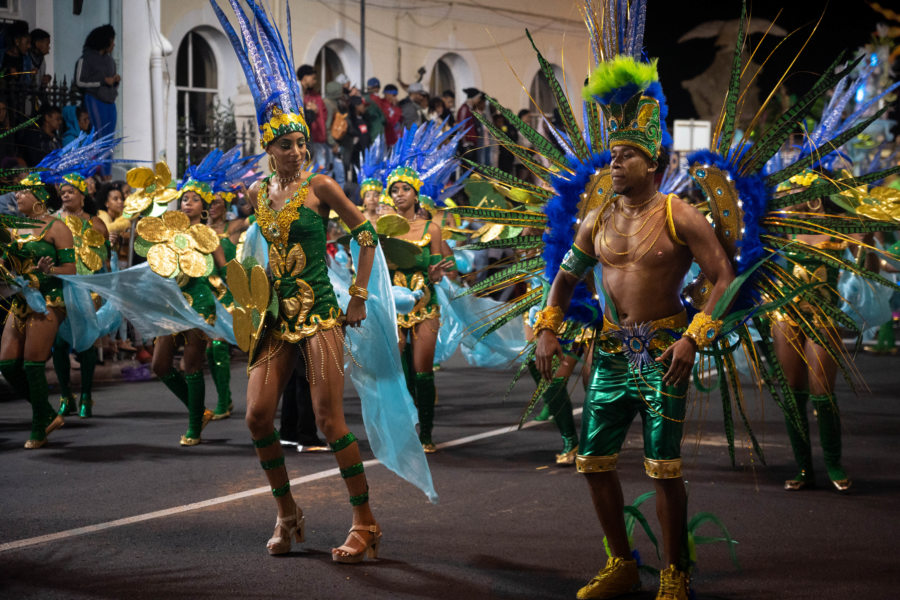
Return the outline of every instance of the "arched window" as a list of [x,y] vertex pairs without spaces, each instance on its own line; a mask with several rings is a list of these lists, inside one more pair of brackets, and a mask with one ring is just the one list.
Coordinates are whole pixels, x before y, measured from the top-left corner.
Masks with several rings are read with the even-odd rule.
[[218,76],[216,60],[209,43],[197,31],[191,31],[184,38],[179,46],[176,65],[177,114],[180,137],[191,142],[179,143],[178,167],[180,171],[188,164],[196,164],[211,147],[207,144],[197,144],[196,139],[205,135],[214,127],[218,97]]
[[440,95],[446,90],[456,91],[456,82],[451,67],[443,57],[437,61],[432,69],[429,90],[432,97]]
[[321,48],[317,55],[314,67],[315,67],[318,80],[322,95],[324,95],[324,87],[327,82],[333,81],[340,75],[345,73],[344,65],[337,51],[328,44]]
[[[537,107],[548,119],[552,119],[553,111],[557,108],[556,101],[550,86],[542,72],[538,71],[534,76],[530,85],[529,92]],[[555,74],[558,81],[562,84],[562,69],[556,65],[552,65]]]

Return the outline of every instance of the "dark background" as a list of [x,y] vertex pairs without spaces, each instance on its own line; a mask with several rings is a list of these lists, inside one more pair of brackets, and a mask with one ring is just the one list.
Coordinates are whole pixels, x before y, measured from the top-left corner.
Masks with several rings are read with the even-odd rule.
[[[844,47],[855,57],[856,50],[872,40],[876,24],[885,20],[862,0],[838,0],[830,2],[783,2],[757,0],[747,4],[748,15],[773,20],[782,10],[775,23],[789,32],[800,29],[781,46],[763,70],[759,80],[761,93],[767,94],[796,55],[824,11],[824,18],[784,82],[790,93],[801,93],[810,87],[816,76],[826,69]],[[700,23],[712,20],[734,20],[735,29],[741,13],[740,0],[671,2],[663,0],[649,0],[645,36],[645,49],[648,56],[659,58],[659,74],[670,108],[670,118],[698,118],[688,92],[681,85],[681,81],[697,76],[711,65],[716,49],[714,39],[697,39],[678,44],[677,40]],[[773,37],[766,40],[755,58],[758,62],[782,39]],[[889,0],[881,5],[900,12],[900,2]],[[749,48],[753,48],[763,36],[752,35]]]

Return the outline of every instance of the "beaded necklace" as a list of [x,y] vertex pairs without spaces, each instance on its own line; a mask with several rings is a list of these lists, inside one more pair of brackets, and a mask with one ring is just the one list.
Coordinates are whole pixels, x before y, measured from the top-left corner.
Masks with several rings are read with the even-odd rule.
[[291,225],[299,216],[299,209],[304,205],[309,189],[310,177],[299,185],[291,197],[280,210],[275,211],[269,206],[268,185],[269,179],[264,179],[260,186],[260,196],[261,200],[258,204],[256,215],[261,230],[265,238],[271,243],[275,243],[280,250],[286,249]]

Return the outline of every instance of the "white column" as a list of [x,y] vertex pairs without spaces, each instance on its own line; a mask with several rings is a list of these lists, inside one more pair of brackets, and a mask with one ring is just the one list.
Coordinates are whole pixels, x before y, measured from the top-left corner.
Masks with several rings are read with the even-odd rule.
[[165,133],[166,109],[164,105],[165,85],[163,81],[164,57],[172,51],[171,44],[160,34],[160,0],[147,0],[147,2],[124,2],[122,6],[123,16],[122,39],[128,41],[123,49],[122,72],[122,119],[124,140],[123,155],[128,158],[155,162],[164,153],[166,137]]

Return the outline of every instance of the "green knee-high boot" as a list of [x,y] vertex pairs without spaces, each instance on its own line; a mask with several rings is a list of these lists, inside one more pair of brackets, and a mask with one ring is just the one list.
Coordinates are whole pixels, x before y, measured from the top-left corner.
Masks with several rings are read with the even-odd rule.
[[98,361],[98,350],[93,346],[78,354],[81,366],[81,390],[79,408],[79,417],[84,418],[88,418],[92,416],[92,391],[93,379],[96,365]]
[[401,364],[403,368],[404,374],[406,380],[407,388],[415,403],[416,384],[415,379],[415,372],[412,365],[413,364],[412,351],[411,345],[407,342],[401,355]]
[[809,395],[808,391],[794,390],[794,396],[797,403],[802,431],[798,429],[790,419],[786,418],[787,432],[795,458],[800,471],[794,478],[786,481],[784,485],[785,489],[792,491],[814,487],[814,477],[807,411],[807,406]]
[[48,386],[45,371],[46,366],[45,361],[24,361],[23,366],[29,393],[29,398],[32,408],[32,427],[30,439],[25,444],[25,448],[38,448],[44,445],[48,433],[62,425],[62,418],[57,416],[48,399]]
[[564,446],[562,452],[556,456],[557,464],[565,465],[574,464],[578,446],[578,441],[572,409],[572,404],[567,389],[567,378],[559,377],[553,379],[543,396],[545,406],[549,407],[549,411],[553,418],[562,437]]
[[213,412],[212,420],[218,420],[228,418],[233,410],[233,404],[230,389],[230,349],[227,342],[220,340],[212,340],[206,351],[209,369],[217,391],[217,405]]
[[419,420],[419,438],[426,453],[432,453],[436,451],[435,445],[432,440],[432,435],[434,415],[435,395],[434,375],[432,371],[431,373],[415,373],[415,397]]
[[160,381],[189,409],[188,396],[188,389],[184,374],[177,369],[173,368],[169,373],[160,377]]
[[[552,415],[549,404],[545,401],[542,406],[541,410],[535,418],[536,421],[546,421],[552,417]],[[536,385],[539,385],[542,379],[534,361],[529,361],[528,368],[530,374]]]
[[844,491],[850,487],[850,481],[841,464],[842,448],[840,413],[833,394],[809,395],[816,410],[821,445],[829,478],[838,491]]
[[28,386],[23,367],[23,360],[9,359],[0,361],[0,372],[16,393],[25,399],[29,400]]
[[896,341],[894,329],[894,321],[890,320],[882,325],[878,330],[877,339],[877,347],[880,353],[889,354],[895,354],[897,350],[895,345]]
[[192,446],[200,443],[201,432],[211,417],[212,413],[207,416],[205,406],[205,381],[203,371],[183,375],[187,388],[189,419],[188,430],[182,437],[180,443],[184,446]]
[[76,407],[75,399],[70,388],[70,346],[60,338],[57,338],[52,348],[52,357],[54,369],[56,373],[60,392],[60,404],[58,414],[65,416],[71,414]]

